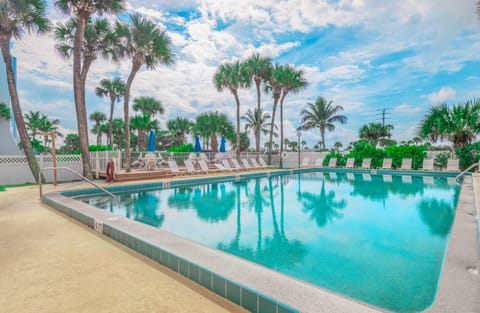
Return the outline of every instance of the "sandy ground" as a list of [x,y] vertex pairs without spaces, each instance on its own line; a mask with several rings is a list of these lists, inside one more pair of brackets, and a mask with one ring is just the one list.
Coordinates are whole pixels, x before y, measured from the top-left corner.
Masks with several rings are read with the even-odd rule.
[[0,194],[0,312],[50,312],[236,312],[246,311],[173,272],[97,233],[41,203],[38,194],[38,186],[11,188]]

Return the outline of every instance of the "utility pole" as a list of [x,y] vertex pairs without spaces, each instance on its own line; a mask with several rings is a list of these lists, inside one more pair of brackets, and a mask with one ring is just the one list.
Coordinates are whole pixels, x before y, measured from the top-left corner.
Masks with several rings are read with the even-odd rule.
[[[376,109],[376,111],[380,111],[375,115],[380,115],[382,116],[376,119],[382,121],[382,126],[385,127],[385,121],[388,119],[392,119],[387,116],[391,114],[392,113],[388,111],[392,109],[393,108],[379,108],[381,109]],[[389,138],[391,137],[390,130],[388,130],[388,134],[387,137]]]

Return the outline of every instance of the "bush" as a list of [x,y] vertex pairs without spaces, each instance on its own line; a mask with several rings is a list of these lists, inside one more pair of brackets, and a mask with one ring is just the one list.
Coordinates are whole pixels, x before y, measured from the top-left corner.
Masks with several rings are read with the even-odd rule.
[[167,149],[167,152],[194,152],[194,146],[191,144],[184,144],[180,146],[177,146],[171,147]]
[[362,162],[364,158],[372,158],[371,165],[372,168],[376,168],[381,167],[383,160],[385,156],[385,151],[377,148],[370,144],[364,141],[358,141],[353,144],[353,148],[345,157],[345,159],[350,158],[355,158],[355,166],[361,166]]
[[439,167],[440,169],[445,168],[447,167],[447,163],[450,156],[450,153],[448,152],[442,152],[435,156],[434,162],[435,166]]
[[392,158],[392,167],[396,168],[400,167],[403,158],[412,158],[412,169],[418,169],[423,166],[423,160],[426,156],[425,147],[421,146],[407,145],[395,146],[397,145],[393,145],[385,148],[386,156],[388,158]]
[[456,155],[459,159],[460,168],[463,170],[467,168],[474,163],[479,161],[480,159],[480,142],[476,142],[476,143],[471,144],[461,149],[455,149],[455,153]]
[[89,145],[89,146],[88,150],[91,151],[109,151],[111,150],[111,146],[109,145]]
[[344,156],[339,152],[335,151],[333,151],[331,152],[325,156],[325,158],[323,162],[323,166],[327,166],[331,158],[337,158],[337,167],[341,167],[345,166],[346,162],[346,160]]

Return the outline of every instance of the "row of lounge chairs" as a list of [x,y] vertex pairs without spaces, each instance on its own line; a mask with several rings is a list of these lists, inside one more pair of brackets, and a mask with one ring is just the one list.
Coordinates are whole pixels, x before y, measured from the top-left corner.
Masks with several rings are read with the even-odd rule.
[[264,169],[269,168],[269,167],[263,159],[259,156],[258,161],[254,158],[249,159],[243,158],[241,160],[242,166],[236,158],[222,158],[221,160],[214,162],[210,162],[206,159],[198,158],[194,160],[190,158],[184,160],[185,168],[180,168],[175,160],[169,160],[168,165],[171,172],[176,175],[196,174],[200,174],[224,172],[229,172]]
[[[449,159],[447,163],[447,171],[459,171],[459,159]],[[434,171],[434,159],[424,159],[423,162],[422,170],[429,171]],[[399,169],[404,170],[412,170],[412,158],[404,158]],[[385,158],[382,165],[379,169],[392,169],[392,158]],[[371,158],[364,158],[362,161],[361,168],[364,169],[371,169]],[[356,166],[354,165],[355,159],[353,158],[348,158],[346,162],[345,168],[353,168]],[[332,168],[337,167],[337,158],[331,158],[328,163],[327,167]],[[301,165],[302,168],[307,167],[311,167],[310,160],[309,158],[303,158]],[[320,158],[315,160],[314,167],[323,167],[324,158]]]

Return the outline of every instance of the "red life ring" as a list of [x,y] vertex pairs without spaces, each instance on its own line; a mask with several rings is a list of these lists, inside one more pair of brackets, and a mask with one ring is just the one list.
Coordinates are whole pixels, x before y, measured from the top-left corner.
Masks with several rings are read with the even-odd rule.
[[106,171],[106,182],[109,183],[113,181],[114,171],[114,163],[113,161],[109,161],[107,164]]

